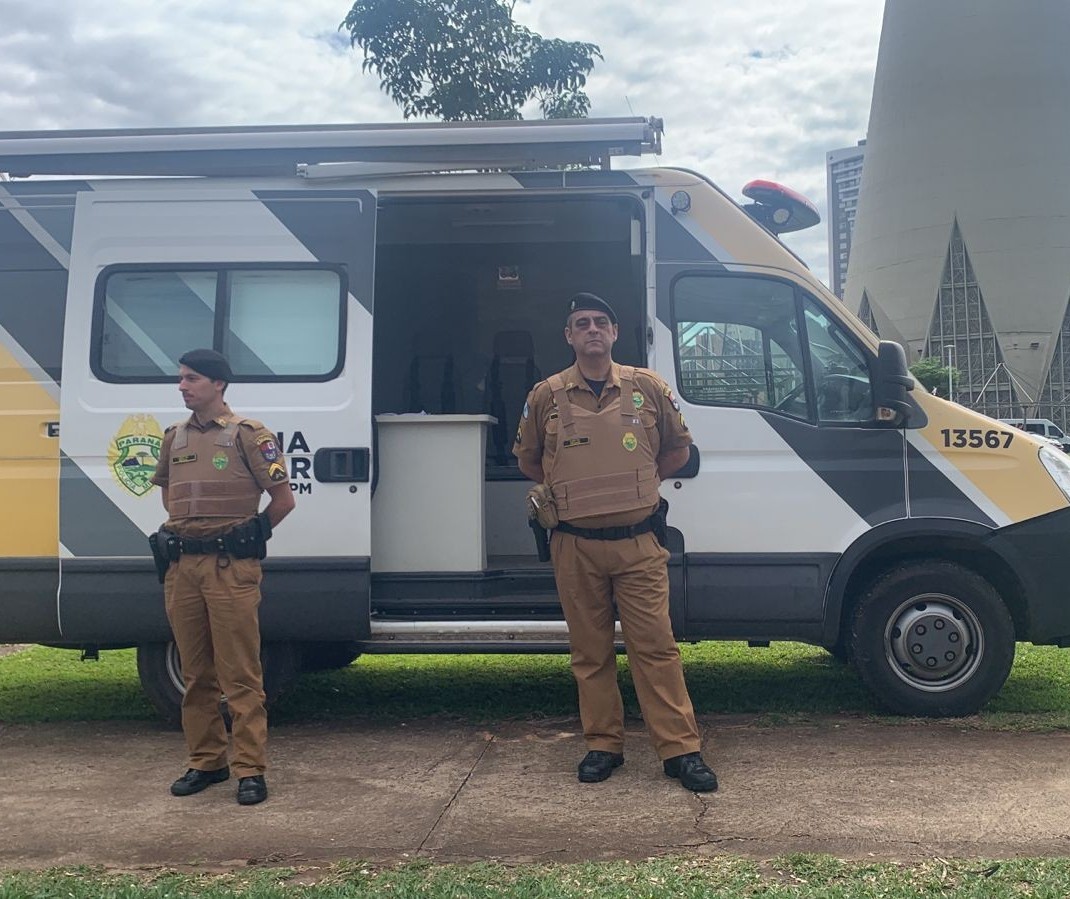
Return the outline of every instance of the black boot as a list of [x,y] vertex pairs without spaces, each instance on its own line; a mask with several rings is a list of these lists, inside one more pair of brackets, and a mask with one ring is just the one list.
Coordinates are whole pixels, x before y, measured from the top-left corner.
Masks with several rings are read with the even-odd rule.
[[170,792],[176,796],[188,796],[199,792],[211,785],[225,781],[229,778],[229,766],[213,771],[204,771],[191,768],[180,778],[171,785]]
[[622,765],[625,757],[620,753],[612,753],[605,751],[593,750],[588,752],[578,766],[578,778],[580,782],[591,783],[604,781],[612,774],[614,769]]
[[695,792],[712,792],[717,790],[718,784],[716,774],[707,766],[699,752],[693,752],[664,760],[663,765],[664,771],[667,776],[679,779],[684,787]]
[[257,804],[266,800],[268,793],[265,779],[263,775],[240,777],[237,793],[237,803],[243,805],[250,805]]

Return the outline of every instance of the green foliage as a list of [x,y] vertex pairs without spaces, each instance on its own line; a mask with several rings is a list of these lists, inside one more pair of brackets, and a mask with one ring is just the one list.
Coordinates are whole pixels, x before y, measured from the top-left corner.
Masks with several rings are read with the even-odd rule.
[[535,98],[546,118],[584,117],[591,103],[582,89],[601,52],[595,44],[544,38],[513,20],[513,0],[356,0],[339,29],[348,30],[352,46],[359,46],[364,54],[362,69],[378,74],[381,88],[401,107],[406,119],[421,116],[438,117],[447,121],[521,119],[520,107]]
[[935,858],[911,863],[847,861],[825,856],[799,853],[761,861],[723,854],[575,864],[434,864],[423,860],[392,867],[352,861],[302,871],[289,868],[236,871],[228,874],[180,874],[171,872],[111,874],[95,869],[56,869],[40,872],[0,873],[0,899],[52,899],[297,899],[351,899],[390,896],[399,899],[584,899],[701,899],[716,896],[726,899],[915,899],[919,897],[1011,899],[1023,896],[1062,898],[1070,891],[1070,860],[1023,858],[1000,861]]
[[[276,724],[361,718],[388,721],[432,717],[482,723],[575,716],[575,688],[567,655],[547,655],[367,655],[342,670],[306,675],[283,697],[271,716]],[[756,714],[761,725],[774,726],[831,714],[884,715],[854,671],[820,648],[794,643],[775,643],[767,648],[751,648],[740,642],[708,642],[680,647],[690,694],[699,714]],[[155,712],[140,692],[134,650],[104,651],[99,662],[81,662],[76,651],[34,647],[0,659],[0,723],[125,719],[156,720]],[[963,726],[1005,730],[1070,730],[1070,651],[1019,643],[1012,672],[1006,684],[980,715],[962,721]],[[619,658],[622,689],[628,715],[639,714],[626,657]],[[890,724],[903,720],[888,715]]]
[[911,372],[928,392],[944,398],[948,398],[948,375],[950,371],[952,385],[957,386],[959,379],[959,372],[956,368],[943,365],[941,359],[931,356],[920,360],[910,367]]

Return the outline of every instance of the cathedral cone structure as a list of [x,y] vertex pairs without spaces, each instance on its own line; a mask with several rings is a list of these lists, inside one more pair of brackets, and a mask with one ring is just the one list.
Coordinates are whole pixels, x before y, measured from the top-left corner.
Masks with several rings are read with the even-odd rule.
[[1051,418],[1065,428],[1070,424],[1070,81],[1070,3],[1065,0],[940,0],[887,0],[844,300],[884,338],[902,341],[911,362],[933,355],[959,370],[954,400],[996,417],[1022,416]]

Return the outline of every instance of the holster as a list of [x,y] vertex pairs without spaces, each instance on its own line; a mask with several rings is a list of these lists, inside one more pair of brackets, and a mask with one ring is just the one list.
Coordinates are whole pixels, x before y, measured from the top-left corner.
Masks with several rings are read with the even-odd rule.
[[540,562],[545,562],[550,560],[549,532],[540,524],[536,518],[533,517],[529,519],[529,525],[532,529],[537,549],[538,558]]
[[[159,581],[162,585],[165,581],[166,573],[172,560],[169,554],[169,548],[172,544],[177,547],[177,535],[162,529],[149,535],[148,539]],[[175,558],[177,562],[177,553]]]
[[658,507],[651,517],[652,531],[661,546],[668,549],[667,518],[667,514],[669,507],[668,501],[664,498],[660,498]]
[[559,522],[556,503],[552,492],[548,485],[541,483],[531,487],[526,496],[526,502],[529,519],[535,519],[541,527],[547,530],[555,529]]

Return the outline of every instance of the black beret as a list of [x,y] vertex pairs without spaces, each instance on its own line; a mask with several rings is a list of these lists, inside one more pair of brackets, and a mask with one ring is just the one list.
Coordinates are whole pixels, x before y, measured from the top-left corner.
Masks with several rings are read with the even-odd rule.
[[581,310],[593,310],[605,313],[613,324],[617,324],[617,317],[611,306],[597,295],[587,292],[576,293],[569,301],[568,310],[568,315]]
[[186,352],[179,360],[179,364],[187,367],[212,380],[231,382],[233,375],[228,360],[222,354],[210,349],[196,349]]

